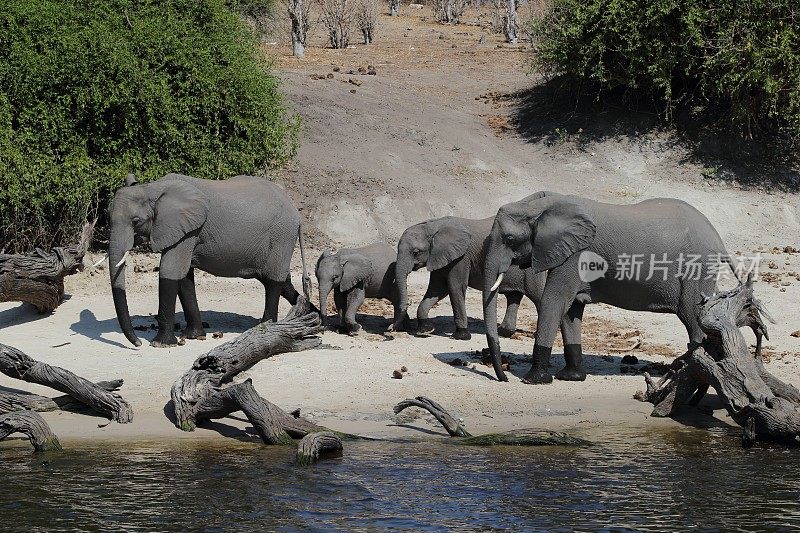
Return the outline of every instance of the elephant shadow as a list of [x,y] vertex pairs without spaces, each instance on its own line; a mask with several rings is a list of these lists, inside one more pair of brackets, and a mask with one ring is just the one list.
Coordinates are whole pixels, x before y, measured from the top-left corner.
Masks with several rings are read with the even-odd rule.
[[[17,306],[0,312],[0,329],[13,326],[21,325],[50,316],[55,311],[40,313],[35,306],[24,302]],[[71,295],[65,294],[62,299],[62,303],[71,299]]]
[[[623,364],[621,355],[604,356],[584,354],[584,367],[588,375],[602,376],[631,375],[640,375],[644,386],[643,372],[647,371],[654,377],[660,377],[666,369],[666,364],[639,358],[637,364]],[[464,351],[460,352],[443,352],[433,354],[435,358],[458,369],[477,374],[492,379],[496,379],[490,360],[482,351]],[[501,352],[503,363],[509,363],[508,372],[521,379],[528,372],[532,363],[530,355],[507,352]],[[553,353],[550,363],[550,371],[554,374],[560,370],[564,364],[563,352],[558,351]]]
[[[131,346],[112,340],[103,337],[108,333],[121,332],[118,321],[115,317],[99,321],[90,309],[84,309],[80,314],[79,320],[71,325],[70,329],[75,333],[97,341],[117,347],[130,348]],[[202,313],[204,323],[208,326],[205,332],[210,336],[213,332],[230,333],[242,333],[258,324],[259,320],[253,317],[229,312],[207,311]],[[136,333],[144,342],[155,336],[156,331],[155,327],[156,321],[155,316],[133,315],[131,319]],[[175,320],[180,326],[178,334],[186,324],[183,312],[176,312]]]
[[[361,331],[365,333],[381,335],[386,333],[392,322],[391,318],[386,317],[382,315],[356,313],[356,322],[361,326]],[[328,314],[326,321],[327,326],[335,331],[340,331],[340,326],[338,314]]]

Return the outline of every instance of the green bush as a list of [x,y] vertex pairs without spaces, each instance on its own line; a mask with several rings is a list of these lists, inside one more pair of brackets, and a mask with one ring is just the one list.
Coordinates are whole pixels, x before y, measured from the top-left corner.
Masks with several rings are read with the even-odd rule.
[[678,104],[712,107],[719,110],[746,135],[781,130],[795,137],[800,135],[800,18],[796,0],[723,0],[712,2],[705,0],[553,0],[542,16],[531,22],[535,68],[547,75],[569,75],[595,83],[604,88],[628,88],[649,93],[666,103],[667,115]]
[[0,0],[0,249],[17,250],[69,241],[90,211],[104,212],[113,191],[121,185],[126,174],[133,172],[146,182],[170,172],[183,172],[202,178],[221,179],[240,173],[256,173],[283,164],[296,150],[297,120],[286,112],[267,58],[262,55],[253,32],[230,7],[232,3],[219,0]]

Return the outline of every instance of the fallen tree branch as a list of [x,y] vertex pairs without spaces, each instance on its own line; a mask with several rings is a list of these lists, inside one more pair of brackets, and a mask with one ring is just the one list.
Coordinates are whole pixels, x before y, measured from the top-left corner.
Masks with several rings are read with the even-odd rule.
[[121,423],[127,423],[133,421],[133,411],[130,405],[119,395],[93,383],[67,370],[37,361],[15,348],[0,343],[0,372],[10,377],[28,382],[47,386],[67,394],[72,398],[114,421]]
[[295,463],[300,466],[307,466],[317,462],[322,459],[328,458],[341,457],[343,452],[343,446],[341,438],[333,432],[327,431],[311,433],[302,438],[298,446]]
[[[0,414],[25,410],[30,410],[38,412],[46,412],[58,410],[77,410],[88,407],[69,395],[65,395],[52,398],[26,392],[19,392],[10,390],[0,387]],[[96,385],[105,390],[111,392],[119,390],[124,382],[121,378],[116,380],[96,382]]]
[[87,222],[83,227],[78,243],[65,247],[57,247],[48,252],[38,249],[32,254],[20,255],[0,254],[0,302],[19,301],[31,304],[41,313],[50,312],[61,304],[64,294],[64,277],[82,270],[84,258],[93,234],[94,223]]
[[637,392],[635,398],[655,404],[652,416],[672,416],[679,407],[687,403],[696,403],[708,387],[714,388],[733,420],[743,428],[743,444],[748,447],[756,440],[772,440],[796,444],[800,439],[800,391],[770,374],[759,357],[752,355],[739,328],[745,326],[766,337],[766,329],[761,318],[762,309],[758,301],[753,298],[752,277],[733,290],[719,293],[701,302],[700,326],[706,334],[702,344],[687,355],[679,369],[666,375],[657,383],[645,373],[646,390]]
[[458,437],[457,444],[480,446],[504,445],[527,446],[561,445],[571,446],[590,445],[590,442],[564,433],[546,430],[532,429],[511,430],[507,432],[487,434],[478,436],[473,436],[451,415],[438,403],[426,397],[421,396],[414,399],[406,399],[397,404],[393,409],[396,415],[409,407],[417,407],[427,410],[443,425],[451,437]]
[[62,449],[59,440],[53,433],[44,419],[37,413],[33,411],[21,411],[17,412],[0,415],[0,442],[13,433],[20,433],[24,434],[28,437],[36,452],[57,451]]

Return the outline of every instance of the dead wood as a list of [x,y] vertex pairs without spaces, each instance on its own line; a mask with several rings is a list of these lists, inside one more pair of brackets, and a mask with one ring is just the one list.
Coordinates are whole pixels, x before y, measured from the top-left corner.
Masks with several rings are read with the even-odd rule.
[[[133,418],[133,411],[130,405],[120,396],[65,369],[37,361],[15,348],[0,343],[0,372],[10,377],[28,382],[47,386],[69,395],[72,399],[85,405],[114,421],[121,423],[131,422]],[[121,379],[104,385],[121,384]],[[64,404],[71,403],[63,399]]]
[[83,227],[78,243],[69,246],[54,248],[48,252],[38,249],[32,254],[20,255],[0,254],[0,302],[19,301],[31,304],[41,313],[53,311],[62,302],[64,294],[64,277],[82,270],[84,258],[94,230],[94,223],[87,223]]
[[298,446],[295,463],[300,466],[307,466],[317,462],[322,459],[338,457],[342,457],[343,449],[342,439],[335,433],[328,431],[311,433],[302,438]]
[[524,446],[563,445],[573,446],[591,444],[587,441],[564,433],[537,429],[523,429],[477,436],[472,435],[451,415],[438,403],[426,397],[421,396],[414,399],[406,399],[394,406],[394,413],[398,414],[408,407],[417,407],[427,410],[443,425],[451,437],[459,437],[456,444],[480,446],[507,445]]
[[[38,412],[46,412],[58,410],[73,411],[88,409],[88,406],[81,403],[72,396],[65,395],[52,398],[22,391],[17,391],[0,387],[0,414],[25,410],[30,410]],[[103,381],[95,383],[97,386],[107,391],[111,392],[119,390],[124,382],[121,378],[113,381]]]
[[24,434],[28,437],[36,452],[57,451],[62,449],[59,440],[53,433],[44,419],[37,413],[33,411],[21,411],[17,412],[0,415],[0,442],[13,433],[20,433]]
[[684,357],[679,369],[671,371],[657,383],[645,373],[647,390],[636,394],[635,398],[655,404],[652,416],[672,416],[679,407],[687,403],[697,403],[709,386],[714,389],[735,422],[744,428],[743,444],[747,446],[758,440],[773,440],[796,444],[800,435],[800,391],[772,375],[766,370],[760,357],[752,355],[739,327],[749,327],[758,334],[766,336],[766,329],[761,318],[762,310],[760,303],[753,296],[752,277],[733,290],[719,293],[701,302],[701,326],[706,335],[702,344]]

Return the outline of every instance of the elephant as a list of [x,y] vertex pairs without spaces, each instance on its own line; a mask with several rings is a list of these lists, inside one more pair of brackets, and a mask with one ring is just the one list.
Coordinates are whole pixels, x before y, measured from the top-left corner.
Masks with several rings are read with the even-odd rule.
[[[417,310],[418,333],[426,333],[432,330],[427,322],[430,309],[439,301],[449,295],[453,310],[456,329],[452,337],[459,340],[469,340],[471,336],[468,327],[465,299],[467,287],[483,290],[484,246],[495,218],[469,219],[448,216],[423,222],[407,228],[400,238],[397,248],[396,276],[400,301],[400,311],[405,314],[407,310],[407,278],[411,271],[426,267],[431,272],[428,288]],[[537,305],[544,287],[546,274],[533,275],[514,267],[509,269],[503,282],[499,287],[499,292],[506,295],[507,309],[500,331],[506,336],[511,336],[516,329],[517,312],[524,293]],[[392,328],[397,329],[402,325],[396,322]],[[496,322],[493,329],[498,330]]]
[[325,318],[328,294],[333,290],[336,309],[339,314],[341,331],[354,336],[361,327],[356,321],[356,313],[366,298],[385,298],[394,304],[394,322],[408,323],[408,316],[400,313],[399,300],[395,276],[396,249],[384,243],[376,243],[360,248],[342,249],[337,252],[324,251],[318,260],[315,272],[318,282],[320,310]]
[[[135,346],[142,345],[132,328],[125,287],[126,258],[134,245],[149,240],[151,249],[160,253],[158,332],[150,344],[158,348],[178,344],[173,327],[177,295],[180,299],[186,318],[185,339],[205,338],[195,290],[194,269],[198,268],[216,276],[258,279],[265,287],[265,308],[262,321],[276,320],[280,295],[294,305],[299,295],[291,284],[290,261],[298,237],[303,252],[299,213],[282,187],[261,178],[249,176],[238,176],[222,181],[205,180],[177,174],[169,174],[153,182],[140,185],[134,176],[129,176],[124,187],[116,192],[109,209],[110,231],[108,258],[113,300],[119,324],[126,338]],[[307,278],[303,264],[304,288]]]
[[[539,192],[516,202],[502,206],[495,217],[487,244],[484,268],[484,312],[489,350],[498,380],[507,381],[500,364],[500,349],[496,321],[496,293],[505,275],[513,265],[536,272],[547,272],[539,313],[531,369],[522,380],[527,384],[552,383],[549,364],[554,338],[560,326],[564,342],[565,367],[556,374],[557,379],[579,381],[585,380],[581,342],[581,323],[585,304],[600,302],[628,310],[676,314],[687,330],[690,347],[701,342],[704,336],[699,323],[699,303],[705,294],[713,294],[724,263],[737,275],[733,263],[717,231],[703,214],[685,202],[676,199],[656,198],[629,205],[618,205],[550,192]],[[645,257],[650,263],[648,268],[642,268]]]

